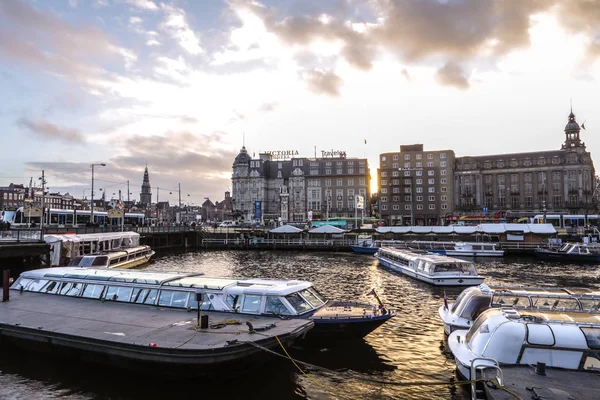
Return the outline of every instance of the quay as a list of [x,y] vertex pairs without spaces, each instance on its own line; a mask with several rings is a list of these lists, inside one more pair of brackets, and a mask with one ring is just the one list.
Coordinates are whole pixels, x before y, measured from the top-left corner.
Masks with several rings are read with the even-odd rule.
[[[141,372],[179,376],[213,373],[224,368],[245,368],[248,363],[264,363],[267,358],[263,348],[275,349],[280,347],[280,341],[286,348],[312,328],[314,322],[304,319],[282,319],[248,315],[202,311],[202,315],[209,320],[204,326],[197,327],[196,312],[139,304],[132,304],[29,292],[10,289],[10,299],[0,303],[0,342],[4,345],[10,344],[22,346],[30,350],[57,353],[136,370]],[[161,365],[169,368],[156,368]]]

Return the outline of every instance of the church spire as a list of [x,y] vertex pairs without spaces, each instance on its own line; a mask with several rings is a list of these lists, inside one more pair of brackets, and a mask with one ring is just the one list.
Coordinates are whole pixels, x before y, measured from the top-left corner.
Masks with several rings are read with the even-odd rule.
[[150,183],[149,180],[149,174],[147,164],[145,168],[144,174],[141,193],[140,194],[140,202],[145,206],[149,206],[151,203],[151,196],[152,196]]

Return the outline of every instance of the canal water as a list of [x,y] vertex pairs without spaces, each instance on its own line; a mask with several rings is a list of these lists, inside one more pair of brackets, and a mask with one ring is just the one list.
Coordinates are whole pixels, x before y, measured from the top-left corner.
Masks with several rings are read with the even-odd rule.
[[[293,357],[328,370],[305,367],[300,371],[289,361],[265,353],[265,366],[243,374],[233,373],[209,380],[203,379],[172,382],[155,378],[151,379],[83,364],[68,364],[61,360],[40,359],[29,354],[25,357],[17,352],[0,353],[0,399],[58,398],[63,399],[136,399],[172,398],[249,399],[469,399],[467,389],[454,385],[432,386],[403,386],[398,383],[431,381],[451,383],[456,381],[454,363],[446,349],[442,325],[437,310],[443,303],[443,289],[428,285],[382,268],[373,256],[348,253],[241,251],[205,251],[167,254],[160,255],[144,269],[164,271],[202,272],[209,276],[251,277],[310,280],[330,299],[376,302],[368,293],[373,287],[387,306],[399,314],[361,341],[307,346],[301,343],[289,350]],[[480,272],[489,284],[600,287],[600,267],[541,262],[531,258],[507,258],[498,260],[476,260]],[[451,288],[445,291],[451,301],[463,289]]]

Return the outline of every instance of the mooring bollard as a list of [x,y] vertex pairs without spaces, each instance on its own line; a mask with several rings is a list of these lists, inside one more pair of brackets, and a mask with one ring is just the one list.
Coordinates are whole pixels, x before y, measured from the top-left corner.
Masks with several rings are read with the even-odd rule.
[[3,297],[2,301],[9,301],[9,293],[10,281],[9,283],[10,277],[10,271],[8,270],[4,270],[3,273]]

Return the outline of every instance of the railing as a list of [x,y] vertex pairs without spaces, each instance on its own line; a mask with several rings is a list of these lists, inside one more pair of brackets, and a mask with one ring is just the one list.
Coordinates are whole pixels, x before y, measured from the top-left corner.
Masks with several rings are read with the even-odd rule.
[[[476,382],[478,378],[477,375],[477,371],[482,371],[487,368],[496,369],[496,378],[498,386],[503,386],[503,373],[499,365],[498,361],[492,358],[478,357],[471,360],[470,371],[470,375],[469,379],[472,381],[471,386],[471,399],[477,399]],[[492,364],[487,364],[477,363],[482,361],[487,362]]]
[[41,230],[37,229],[33,230],[29,229],[12,229],[10,230],[4,230],[0,231],[0,242],[38,242],[42,241],[42,237]]
[[245,244],[253,246],[260,245],[284,245],[307,246],[317,246],[321,247],[326,246],[350,246],[358,244],[356,240],[338,239],[302,239],[298,238],[292,239],[274,239],[252,238],[245,239],[239,238],[233,239],[202,239],[202,244],[225,245],[231,244],[234,245],[245,245]]
[[543,247],[547,244],[543,242],[499,242],[500,248],[504,250],[516,250],[520,249],[527,250],[532,250],[538,248]]

